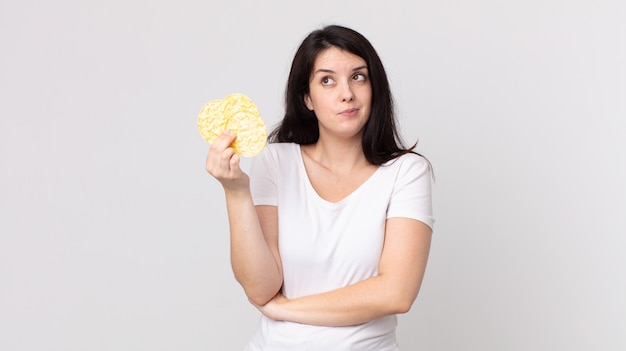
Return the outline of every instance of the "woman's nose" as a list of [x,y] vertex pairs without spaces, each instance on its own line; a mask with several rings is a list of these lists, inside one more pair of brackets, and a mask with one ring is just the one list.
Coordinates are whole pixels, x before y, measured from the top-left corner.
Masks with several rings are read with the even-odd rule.
[[341,92],[341,101],[344,102],[351,101],[354,99],[354,95],[351,87],[349,83],[344,83],[346,84],[343,84]]

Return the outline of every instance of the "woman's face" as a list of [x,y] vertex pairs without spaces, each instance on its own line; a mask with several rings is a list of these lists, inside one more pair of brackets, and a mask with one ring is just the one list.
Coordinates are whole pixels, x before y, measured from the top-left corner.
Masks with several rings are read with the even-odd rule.
[[320,131],[320,138],[326,135],[344,138],[361,138],[363,129],[370,115],[372,90],[366,63],[361,57],[334,47],[322,51],[317,57],[309,81],[309,93],[304,97],[306,106],[316,114]]

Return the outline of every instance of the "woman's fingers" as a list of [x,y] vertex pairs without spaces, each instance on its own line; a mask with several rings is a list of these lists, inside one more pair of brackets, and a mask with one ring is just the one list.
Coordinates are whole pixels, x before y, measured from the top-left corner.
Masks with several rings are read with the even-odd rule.
[[236,137],[237,136],[233,133],[227,130],[224,130],[216,140],[212,143],[211,148],[214,148],[218,150],[224,150],[229,147]]
[[230,158],[230,165],[229,165],[232,172],[239,173],[240,171],[239,165],[240,163],[240,156],[234,153],[234,150],[233,153],[231,157]]
[[235,138],[235,135],[225,130],[211,145],[207,157],[206,164],[206,168],[208,172],[217,177],[220,170],[229,170],[230,166],[229,165],[233,152],[229,147],[232,142]]
[[225,150],[221,152],[219,159],[219,168],[225,171],[231,171],[232,169],[231,165],[231,161],[235,154],[234,155],[234,150],[231,148],[226,148]]
[[225,188],[240,188],[245,187],[248,181],[248,176],[240,169],[240,156],[234,153],[234,151],[230,146],[236,136],[229,131],[225,131],[214,141],[210,147],[206,162],[206,168],[207,172],[220,181]]

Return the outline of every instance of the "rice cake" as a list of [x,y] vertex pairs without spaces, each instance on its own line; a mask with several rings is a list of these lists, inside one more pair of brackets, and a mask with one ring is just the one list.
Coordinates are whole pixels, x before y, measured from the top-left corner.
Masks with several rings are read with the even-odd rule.
[[243,94],[236,93],[229,95],[223,99],[210,101],[203,106],[198,116],[198,129],[202,137],[209,143],[213,143],[224,130],[228,130],[236,135],[236,137],[231,146],[236,154],[247,157],[253,156],[259,153],[265,146],[267,139],[267,128],[265,123],[262,119],[256,106],[253,101]]

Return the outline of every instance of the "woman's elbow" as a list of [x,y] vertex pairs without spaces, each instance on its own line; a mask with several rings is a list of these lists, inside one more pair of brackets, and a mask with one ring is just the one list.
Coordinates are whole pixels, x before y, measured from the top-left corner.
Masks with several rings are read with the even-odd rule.
[[237,280],[243,289],[246,296],[249,302],[257,306],[262,306],[269,302],[273,298],[280,292],[282,285],[282,281],[278,280],[273,281],[269,279],[265,279],[261,282],[246,282],[245,280],[237,279]]
[[270,301],[280,292],[280,288],[276,289],[266,289],[260,290],[246,289],[244,288],[245,293],[250,303],[257,306],[262,306],[266,304]]
[[399,292],[399,293],[395,295],[392,299],[393,303],[391,305],[392,313],[397,314],[403,314],[409,312],[413,304],[416,299],[416,294]]
[[401,300],[396,303],[395,309],[395,313],[398,314],[403,314],[409,312],[412,307],[414,300],[415,299],[399,299]]
[[269,296],[269,297],[262,295],[257,295],[247,294],[248,301],[252,304],[256,306],[262,306],[268,303],[273,297],[274,296]]

